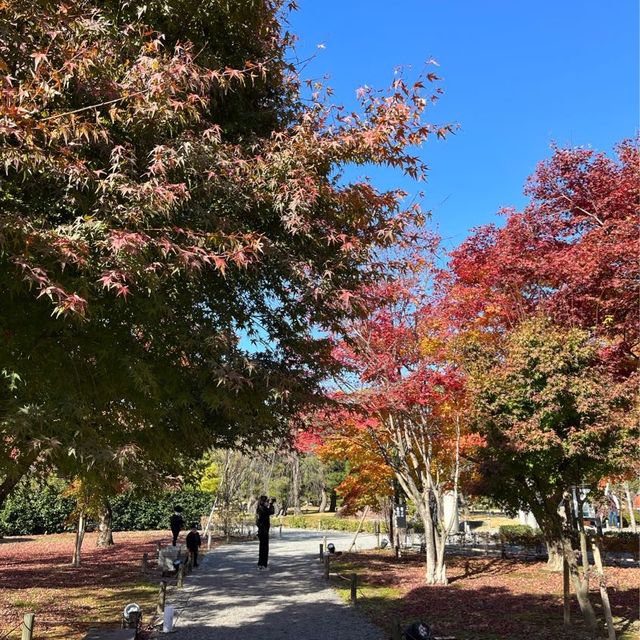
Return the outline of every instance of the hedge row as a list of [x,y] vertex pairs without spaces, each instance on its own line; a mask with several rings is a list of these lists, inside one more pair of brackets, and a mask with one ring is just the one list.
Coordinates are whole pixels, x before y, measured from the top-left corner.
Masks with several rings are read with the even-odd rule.
[[69,529],[68,521],[75,505],[75,499],[61,495],[65,486],[61,483],[53,481],[42,485],[31,483],[20,484],[7,498],[0,512],[0,534],[7,535],[20,535],[64,532]]
[[528,525],[503,525],[499,527],[499,535],[500,539],[503,544],[514,545],[525,547],[535,547],[544,543],[544,537],[539,529],[534,529]]
[[[301,516],[287,516],[275,519],[271,522],[277,526],[282,522],[283,526],[291,528],[309,529],[332,530],[354,532],[358,531],[359,519],[348,519],[335,516],[317,517],[299,515]],[[363,523],[361,531],[369,533],[375,533],[375,522],[368,520]]]
[[[544,539],[542,533],[539,529],[533,529],[527,525],[505,525],[500,527],[499,532],[500,540],[505,544],[521,546],[531,548],[544,543]],[[639,535],[631,532],[610,530],[606,532],[601,540],[603,550],[610,552],[626,552],[638,557],[640,539]]]
[[639,556],[640,542],[640,536],[636,533],[621,531],[607,531],[602,539],[602,545],[604,550],[610,552],[624,552],[631,553],[637,560]]
[[174,506],[179,505],[183,508],[183,518],[187,527],[194,523],[200,523],[201,516],[209,514],[212,504],[212,495],[207,492],[182,490],[184,491],[164,492],[152,497],[137,496],[130,492],[124,493],[117,496],[111,501],[113,512],[113,531],[123,531],[165,529],[169,529],[169,519],[174,510]]
[[[16,488],[8,498],[0,511],[0,535],[31,535],[49,533],[57,533],[73,530],[75,523],[69,520],[75,505],[74,499],[63,495],[64,485],[56,481],[50,481],[42,485],[31,483],[25,483]],[[183,517],[187,526],[194,522],[200,522],[201,516],[209,513],[212,501],[211,493],[184,490],[171,492],[161,492],[153,496],[140,496],[130,492],[122,493],[111,500],[113,515],[113,530],[118,531],[169,529],[169,520],[175,505],[183,506]],[[96,523],[89,523],[90,527]]]

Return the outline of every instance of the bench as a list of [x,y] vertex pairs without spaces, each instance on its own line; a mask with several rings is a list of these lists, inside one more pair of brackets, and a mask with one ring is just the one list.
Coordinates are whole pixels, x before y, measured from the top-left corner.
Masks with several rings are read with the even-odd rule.
[[96,629],[89,629],[88,633],[83,638],[83,640],[136,640],[136,629]]

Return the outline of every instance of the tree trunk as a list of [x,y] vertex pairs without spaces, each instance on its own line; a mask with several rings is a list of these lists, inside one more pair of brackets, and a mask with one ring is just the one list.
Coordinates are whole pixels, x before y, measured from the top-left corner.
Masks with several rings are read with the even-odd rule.
[[589,588],[590,570],[590,566],[588,556],[587,536],[583,526],[579,532],[579,536],[582,562],[583,576],[587,586],[587,592]]
[[633,533],[637,533],[637,524],[635,519],[635,515],[633,507],[633,503],[631,497],[629,482],[624,482],[624,489],[627,506],[629,512],[630,524]]
[[97,544],[98,547],[106,547],[114,545],[112,526],[112,509],[109,502],[106,498],[103,503],[101,511],[99,515],[99,520]]
[[324,487],[323,486],[321,493],[321,497],[318,511],[321,513],[325,512],[325,511],[327,507],[328,500],[327,493]]
[[562,543],[560,540],[548,539],[545,541],[548,553],[547,570],[555,572],[561,572],[563,569],[563,554]]
[[422,516],[425,532],[425,580],[427,584],[437,584],[436,567],[436,554],[434,532],[434,525],[432,515],[428,503],[426,507],[422,509]]
[[84,511],[80,511],[78,518],[78,522],[76,532],[73,556],[72,561],[72,566],[78,568],[81,564],[81,549],[86,529],[86,519]]
[[444,495],[439,491],[432,489],[435,500],[436,512],[438,517],[437,521],[434,525],[434,544],[436,559],[436,565],[435,572],[436,584],[447,585],[448,581],[446,574],[445,554],[446,546],[446,542],[449,532],[448,525],[453,523],[447,522],[444,511]]
[[437,537],[437,543],[436,552],[437,556],[436,569],[436,583],[444,585],[448,584],[448,579],[446,573],[445,553],[447,533],[445,532],[441,532]]
[[592,542],[592,548],[596,569],[598,576],[600,593],[607,626],[608,636],[608,640],[616,640],[616,636],[610,603],[606,586],[606,580],[601,556],[600,539],[596,537]]
[[587,581],[581,578],[577,561],[576,555],[572,547],[570,539],[563,538],[563,552],[569,566],[569,569],[580,608],[586,624],[590,631],[595,634],[597,630],[597,621],[593,607],[589,599],[588,586]]
[[330,500],[329,507],[328,511],[332,513],[336,512],[337,504],[337,493],[335,489],[330,490]]
[[294,514],[299,516],[301,512],[300,503],[300,470],[299,457],[295,451],[292,455],[292,495]]
[[579,536],[583,573],[583,578],[586,582],[587,593],[589,588],[590,568],[588,556],[588,549],[587,538],[584,526],[583,510],[584,500],[580,494],[576,495],[577,507],[577,513],[575,514],[575,520],[577,525]]

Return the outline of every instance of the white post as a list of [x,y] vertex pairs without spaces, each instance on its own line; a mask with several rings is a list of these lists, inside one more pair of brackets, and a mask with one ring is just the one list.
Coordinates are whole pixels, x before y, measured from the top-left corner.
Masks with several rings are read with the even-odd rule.
[[444,525],[446,531],[453,532],[458,532],[459,528],[459,521],[457,499],[456,493],[452,491],[448,491],[443,494]]
[[174,619],[174,607],[167,605],[164,610],[163,623],[163,633],[169,633],[173,631]]

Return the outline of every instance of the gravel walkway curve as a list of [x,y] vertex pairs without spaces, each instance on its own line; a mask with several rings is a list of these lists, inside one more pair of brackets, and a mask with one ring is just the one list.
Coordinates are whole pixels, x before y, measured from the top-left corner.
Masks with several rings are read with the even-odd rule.
[[[208,553],[200,565],[187,579],[184,589],[180,591],[180,600],[173,603],[176,607],[175,632],[167,637],[177,640],[385,640],[383,632],[366,620],[355,610],[340,599],[323,578],[322,563],[318,560],[319,544],[324,536],[340,550],[347,550],[353,537],[353,533],[284,530],[280,540],[277,529],[271,529],[269,571],[257,572],[258,542],[250,542],[224,545]],[[357,548],[366,549],[375,547],[375,537],[361,534],[357,541]]]

